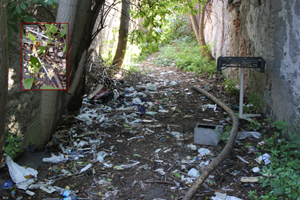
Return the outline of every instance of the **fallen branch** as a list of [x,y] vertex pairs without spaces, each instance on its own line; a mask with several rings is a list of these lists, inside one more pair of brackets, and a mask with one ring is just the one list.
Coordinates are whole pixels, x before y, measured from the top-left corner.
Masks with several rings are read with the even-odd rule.
[[197,178],[194,182],[192,186],[185,195],[183,199],[184,200],[189,200],[194,196],[196,192],[206,179],[209,175],[211,173],[224,161],[229,154],[232,148],[237,134],[239,122],[238,118],[234,112],[222,102],[212,95],[204,90],[201,89],[194,86],[193,85],[192,89],[203,94],[217,104],[228,113],[228,114],[231,118],[233,122],[232,128],[226,145],[220,154],[208,165],[204,168],[202,174],[201,172],[201,176]]

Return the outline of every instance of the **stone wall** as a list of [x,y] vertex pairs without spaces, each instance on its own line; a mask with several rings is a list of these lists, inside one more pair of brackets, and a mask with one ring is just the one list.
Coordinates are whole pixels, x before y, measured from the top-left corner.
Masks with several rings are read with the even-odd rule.
[[[246,94],[256,93],[260,95],[265,103],[264,111],[267,117],[274,117],[280,120],[286,121],[298,132],[300,132],[300,54],[300,0],[249,0],[245,1],[235,0],[211,0],[207,7],[212,11],[207,13],[205,23],[205,36],[206,42],[212,46],[212,54],[216,60],[220,56],[237,56],[262,57],[266,62],[265,73],[260,73],[250,69],[245,70],[245,86]],[[235,79],[239,77],[239,69],[228,69],[223,72],[226,77]]]

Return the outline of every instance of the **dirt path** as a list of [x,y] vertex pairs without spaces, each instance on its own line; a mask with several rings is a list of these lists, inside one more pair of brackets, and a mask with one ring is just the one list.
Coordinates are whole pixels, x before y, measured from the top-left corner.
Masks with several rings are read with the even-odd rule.
[[[67,162],[54,164],[50,163],[38,168],[38,180],[57,180],[51,185],[63,188],[67,186],[72,190],[78,191],[77,196],[94,199],[181,199],[190,186],[193,180],[187,173],[197,172],[201,174],[201,168],[219,154],[224,146],[223,141],[216,146],[194,145],[194,128],[196,123],[218,125],[225,125],[226,114],[219,108],[215,110],[203,106],[213,103],[203,96],[191,90],[192,86],[196,85],[202,88],[207,87],[210,93],[230,104],[231,97],[227,95],[222,85],[223,78],[215,76],[209,79],[208,75],[199,76],[174,67],[158,67],[150,62],[157,56],[158,52],[150,56],[139,67],[142,71],[135,81],[125,81],[125,97],[105,104],[91,104],[84,100],[83,113],[88,114],[92,119],[91,125],[73,118],[64,120],[64,124],[60,126],[50,150],[54,154],[62,153],[59,143],[69,153]],[[243,199],[248,199],[248,191],[253,190],[261,191],[257,183],[241,183],[241,177],[257,175],[251,172],[252,168],[257,165],[255,152],[248,154],[245,143],[248,145],[255,144],[260,140],[253,138],[249,138],[240,143],[236,144],[232,153],[217,170],[212,173],[206,182],[206,186],[199,189],[195,199],[206,199],[213,196],[218,192]],[[17,189],[15,197],[21,196],[25,199],[40,199],[54,197],[62,197],[56,192],[49,194],[41,190],[34,190],[35,196],[31,197]],[[201,147],[210,150],[211,154],[202,156],[197,152]],[[9,179],[8,169],[1,169],[5,174],[1,179]],[[10,191],[6,190],[2,196],[12,199]],[[237,154],[249,161],[248,165],[238,159]],[[81,173],[79,171],[89,163],[92,167]],[[137,100],[136,96],[140,99],[143,105],[132,104]],[[67,177],[63,173],[64,169],[73,174]]]

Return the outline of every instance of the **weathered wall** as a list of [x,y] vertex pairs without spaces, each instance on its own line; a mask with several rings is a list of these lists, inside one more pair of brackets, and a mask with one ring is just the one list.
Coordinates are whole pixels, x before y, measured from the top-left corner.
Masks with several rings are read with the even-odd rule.
[[[266,69],[265,73],[259,73],[253,70],[246,69],[245,78],[246,92],[248,95],[254,92],[260,94],[265,104],[264,110],[267,116],[286,121],[300,133],[300,55],[300,0],[249,0],[245,1],[233,0],[212,0],[208,6],[212,9],[206,19],[205,36],[207,43],[212,44],[212,53],[216,60],[220,56],[259,56],[265,59],[266,63]],[[239,69],[228,69],[224,73],[226,77],[239,78]]]

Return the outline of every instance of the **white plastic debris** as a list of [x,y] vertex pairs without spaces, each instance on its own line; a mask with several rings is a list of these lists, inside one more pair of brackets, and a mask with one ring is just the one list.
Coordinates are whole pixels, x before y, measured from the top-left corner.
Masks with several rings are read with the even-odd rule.
[[103,167],[106,168],[112,168],[113,164],[111,163],[103,163]]
[[161,175],[165,175],[165,173],[163,169],[164,168],[159,168],[155,170],[157,172]]
[[141,105],[142,103],[141,99],[140,98],[137,98],[133,99],[132,103],[137,105]]
[[29,167],[25,169],[24,167],[20,166],[16,163],[8,156],[6,156],[6,163],[9,169],[9,173],[12,179],[16,184],[19,189],[23,189],[26,190],[29,185],[34,182],[34,179],[38,177],[37,176],[38,172],[34,169]]
[[192,149],[193,150],[197,150],[197,149],[196,145],[190,144],[188,144],[187,147]]
[[150,90],[155,91],[157,90],[157,86],[160,84],[157,83],[153,84],[149,83],[146,84],[146,89]]
[[25,193],[31,196],[34,196],[36,194],[34,192],[27,190],[26,189]]
[[253,167],[255,168],[252,168],[252,171],[255,173],[259,172],[261,170],[257,167]]
[[248,134],[257,139],[259,139],[259,138],[261,134],[258,132],[247,132]]
[[260,165],[263,160],[266,166],[267,165],[271,162],[270,160],[271,156],[267,153],[264,154],[255,159]]
[[40,187],[40,189],[48,193],[49,194],[50,194],[56,191],[56,190],[57,189],[52,186],[51,186],[47,185],[49,186],[44,185]]
[[170,132],[174,137],[178,139],[184,135],[179,132]]
[[58,156],[57,156],[53,154],[52,153],[50,158],[43,158],[43,162],[58,163],[62,162],[66,162],[68,159],[69,158],[65,158],[63,154],[61,154]]
[[198,156],[201,157],[205,156],[206,155],[212,155],[211,151],[209,149],[205,148],[202,148],[198,149],[198,154],[199,152]]
[[91,167],[92,167],[92,164],[90,162],[89,164],[85,166],[85,167],[80,170],[80,173],[85,171]]
[[216,103],[215,105],[209,104],[205,104],[207,105],[203,105],[204,109],[210,108],[214,110],[214,112],[218,112],[216,111],[217,105]]
[[124,169],[131,168],[139,164],[141,162],[135,161],[131,161],[135,163],[129,164],[123,164],[119,166],[122,167]]
[[114,89],[113,91],[114,95],[114,101],[117,101],[115,100],[119,97],[119,93],[118,90]]
[[233,196],[226,196],[226,198],[224,199],[217,197],[211,197],[212,200],[244,200]]
[[89,116],[91,115],[88,114],[82,114],[75,117],[75,118],[82,121],[86,122],[86,125],[91,125],[92,124],[92,120]]
[[245,160],[245,159],[240,156],[237,155],[238,158],[242,161],[247,164],[249,164],[249,162]]
[[161,148],[160,148],[156,150],[155,149],[155,153],[159,153],[157,152],[161,151]]
[[188,175],[195,177],[199,177],[200,175],[198,171],[199,170],[194,169],[196,168],[192,168],[188,171]]
[[89,144],[88,142],[82,140],[78,143],[77,147],[82,147]]
[[129,87],[131,88],[128,87],[124,89],[126,90],[124,91],[134,91],[135,90],[134,87]]
[[209,160],[205,161],[200,162],[199,166],[202,167],[207,166],[209,164]]
[[108,155],[105,151],[101,151],[97,153],[97,159],[101,164],[104,160],[104,158]]

